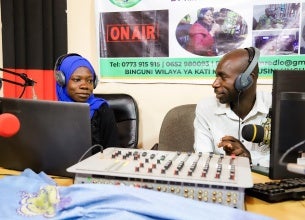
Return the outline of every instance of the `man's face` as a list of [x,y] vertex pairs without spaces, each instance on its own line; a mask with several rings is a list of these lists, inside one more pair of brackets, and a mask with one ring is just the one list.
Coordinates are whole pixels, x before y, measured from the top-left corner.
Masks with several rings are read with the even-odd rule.
[[241,72],[237,71],[236,63],[229,59],[222,59],[217,66],[216,71],[216,78],[212,85],[214,89],[214,93],[216,94],[216,98],[220,100],[218,101],[223,104],[233,102],[237,100],[237,96],[238,94],[236,89],[235,88],[234,84],[237,77],[240,73]]
[[84,67],[79,67],[74,71],[69,80],[67,86],[67,92],[70,97],[76,102],[86,102],[92,93],[93,93],[94,83],[93,75],[88,68]]

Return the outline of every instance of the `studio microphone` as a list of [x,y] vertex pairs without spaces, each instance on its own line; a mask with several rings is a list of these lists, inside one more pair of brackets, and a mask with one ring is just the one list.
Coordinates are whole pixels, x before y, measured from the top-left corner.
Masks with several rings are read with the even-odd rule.
[[271,133],[269,128],[260,125],[252,124],[247,124],[249,125],[245,125],[242,129],[242,137],[246,140],[250,142],[256,143],[260,143],[262,142],[265,144],[270,144],[270,135]]
[[251,124],[245,125],[242,129],[242,137],[246,140],[250,142],[257,143],[261,143],[266,145],[270,145],[271,135],[271,124],[272,110],[273,109],[269,108],[269,111],[262,125]]
[[20,122],[18,118],[14,115],[9,113],[4,113],[0,115],[0,137],[4,137],[6,138],[10,137],[14,135],[19,131],[20,127]]

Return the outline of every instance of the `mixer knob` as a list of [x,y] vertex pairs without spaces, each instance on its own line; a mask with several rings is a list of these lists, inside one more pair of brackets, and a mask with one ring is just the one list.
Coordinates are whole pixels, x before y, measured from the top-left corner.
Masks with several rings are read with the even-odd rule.
[[220,196],[217,201],[219,202],[217,203],[222,203],[222,198]]

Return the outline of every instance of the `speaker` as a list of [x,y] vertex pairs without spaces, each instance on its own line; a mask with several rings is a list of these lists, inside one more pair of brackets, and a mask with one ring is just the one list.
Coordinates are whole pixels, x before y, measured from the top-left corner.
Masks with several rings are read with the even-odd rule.
[[[56,60],[54,68],[54,74],[56,81],[61,87],[65,86],[65,76],[63,72],[59,70],[61,65],[66,58],[70,56],[77,56],[82,57],[82,56],[76,53],[68,53],[70,54],[65,54],[61,56]],[[98,78],[94,72],[94,85],[93,83],[94,89],[97,87],[98,83]]]
[[235,89],[240,92],[242,92],[244,91],[252,85],[253,81],[251,74],[253,71],[258,62],[259,56],[260,56],[260,52],[257,48],[253,47],[248,47],[250,48],[245,48],[247,51],[249,55],[249,64],[246,70],[237,77],[235,81]]

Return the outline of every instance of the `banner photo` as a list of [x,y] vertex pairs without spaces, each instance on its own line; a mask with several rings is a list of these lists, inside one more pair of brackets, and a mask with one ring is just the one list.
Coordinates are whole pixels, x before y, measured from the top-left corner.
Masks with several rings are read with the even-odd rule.
[[305,1],[297,1],[285,0],[281,1],[261,0],[236,0],[232,1],[214,0],[97,0],[95,1],[100,76],[103,81],[134,83],[184,83],[209,84],[215,79],[215,70],[218,62],[222,55],[234,49],[254,46],[260,49],[261,56],[259,60],[260,72],[259,83],[268,84],[272,83],[273,69],[282,69],[305,70]]

